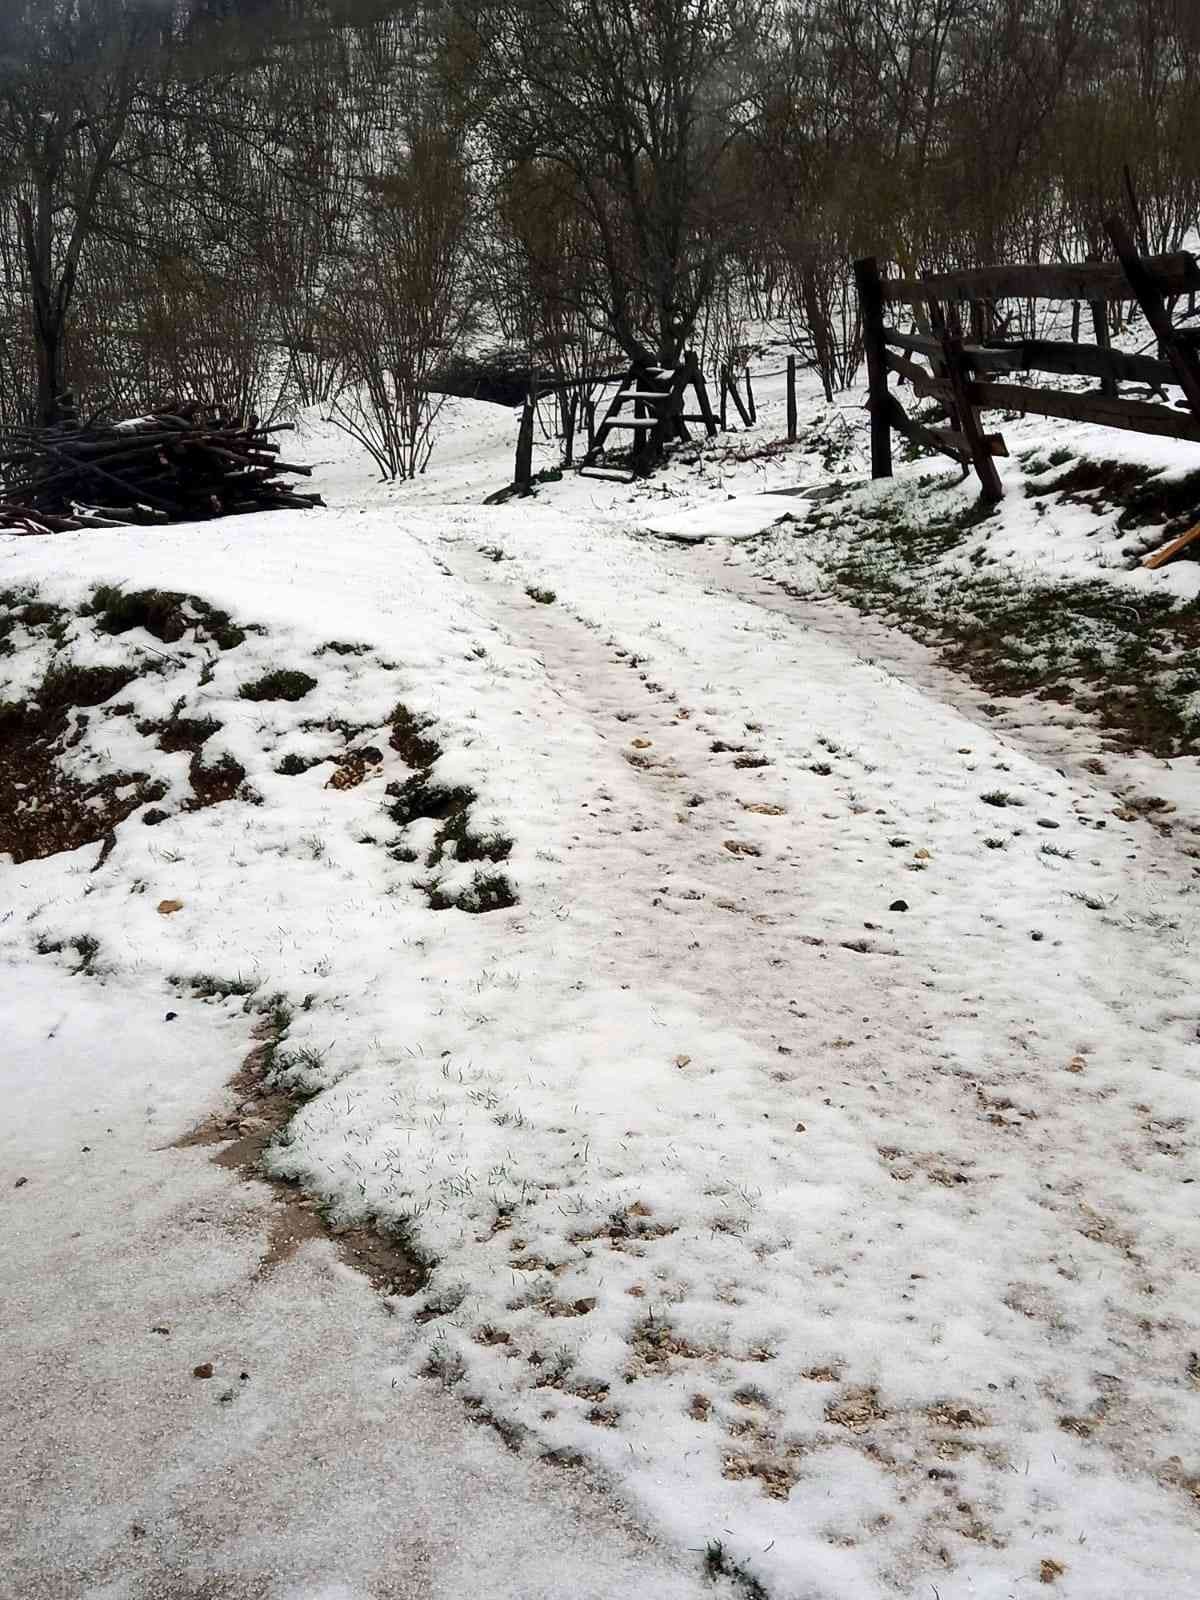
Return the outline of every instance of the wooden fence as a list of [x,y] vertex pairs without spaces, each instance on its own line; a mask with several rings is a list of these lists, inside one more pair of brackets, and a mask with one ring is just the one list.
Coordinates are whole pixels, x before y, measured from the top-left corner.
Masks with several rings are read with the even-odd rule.
[[[1002,436],[984,431],[979,414],[983,410],[1015,411],[1096,424],[1200,443],[1200,333],[1175,326],[1173,307],[1179,296],[1200,291],[1200,267],[1189,253],[1142,258],[1121,218],[1112,216],[1105,225],[1118,260],[1070,265],[998,266],[909,279],[883,277],[874,257],[855,262],[868,368],[873,478],[892,476],[892,430],[976,469],[985,501],[996,502],[1004,495],[994,457],[1008,455]],[[1083,302],[1091,306],[1096,344],[1006,338],[997,303],[1011,298]],[[1134,300],[1142,309],[1158,347],[1157,355],[1129,355],[1110,348],[1107,304]],[[948,425],[931,427],[908,416],[889,383],[893,373],[910,382],[916,396],[940,402]],[[1012,380],[1031,372],[1099,378],[1100,391],[1079,392],[1036,387]],[[1180,406],[1120,396],[1120,382],[1141,383],[1165,402],[1168,384],[1184,391]],[[905,334],[886,322],[889,306],[911,306],[918,331]]]

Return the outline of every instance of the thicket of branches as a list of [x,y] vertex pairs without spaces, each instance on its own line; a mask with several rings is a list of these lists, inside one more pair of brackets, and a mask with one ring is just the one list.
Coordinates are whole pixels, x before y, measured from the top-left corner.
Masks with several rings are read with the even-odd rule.
[[0,20],[0,427],[59,418],[65,405],[128,414],[189,394],[267,418],[317,404],[362,442],[386,476],[421,472],[432,444],[438,374],[474,339],[518,346],[532,368],[571,381],[632,358],[670,363],[696,342],[711,362],[738,357],[751,318],[779,317],[833,393],[853,379],[860,351],[848,262],[874,253],[910,272],[952,265],[1105,253],[1104,216],[1121,208],[1150,252],[1177,248],[1197,225],[1200,197],[1200,7],[1192,0],[8,0]]

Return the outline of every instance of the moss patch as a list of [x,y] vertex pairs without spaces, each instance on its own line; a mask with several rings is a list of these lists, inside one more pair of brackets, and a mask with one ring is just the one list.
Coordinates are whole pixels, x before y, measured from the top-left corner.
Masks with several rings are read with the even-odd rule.
[[294,670],[277,670],[265,674],[257,679],[242,685],[239,690],[239,697],[252,702],[283,701],[296,703],[317,687],[317,680],[306,673]]

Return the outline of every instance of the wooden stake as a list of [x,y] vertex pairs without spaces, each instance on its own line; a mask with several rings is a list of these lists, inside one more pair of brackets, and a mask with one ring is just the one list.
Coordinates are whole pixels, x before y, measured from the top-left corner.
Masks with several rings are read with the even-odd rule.
[[1200,522],[1184,534],[1143,559],[1142,566],[1148,569],[1155,569],[1164,565],[1192,543],[1200,538]]
[[893,471],[887,373],[884,339],[884,296],[877,258],[863,258],[853,264],[862,318],[865,353],[868,365],[872,474],[875,479],[892,477]]
[[532,388],[524,404],[519,429],[517,442],[514,475],[514,487],[522,492],[530,492],[532,477],[532,455],[535,409],[536,405]]
[[685,361],[690,380],[695,390],[700,409],[700,414],[704,422],[707,434],[710,438],[715,436],[718,430],[716,418],[713,413],[705,380],[694,349],[686,353]]
[[[1109,329],[1109,304],[1105,301],[1090,301],[1087,308],[1091,310],[1091,327],[1096,335],[1096,343],[1103,350],[1112,350],[1112,334]],[[1101,394],[1109,400],[1117,399],[1117,378],[1101,378]],[[1099,262],[1099,256],[1088,256],[1088,261]]]
[[[743,401],[737,385],[729,368],[724,368],[723,373],[723,380],[725,392],[732,401],[739,415],[744,426],[749,427],[751,423],[751,418]],[[725,412],[723,404],[722,411],[722,426],[725,426]]]
[[796,442],[798,435],[796,381],[796,356],[790,353],[787,358],[787,435],[789,443]]

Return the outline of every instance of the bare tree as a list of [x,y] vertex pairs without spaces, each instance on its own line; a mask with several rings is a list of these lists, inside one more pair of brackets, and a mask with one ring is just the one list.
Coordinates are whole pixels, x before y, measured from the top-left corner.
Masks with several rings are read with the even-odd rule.
[[0,25],[0,143],[14,188],[37,361],[36,413],[47,422],[55,419],[66,387],[65,340],[82,254],[96,219],[104,185],[124,139],[137,95],[160,69],[162,47],[170,35],[171,9],[139,0],[12,0]]
[[690,336],[743,218],[723,179],[728,152],[756,103],[752,90],[758,32],[771,24],[772,0],[502,0],[499,4],[468,4],[458,7],[459,33],[470,38],[492,147],[509,163],[539,161],[559,168],[588,225],[589,271],[580,278],[579,307],[633,359],[674,366]]
[[445,398],[432,390],[433,372],[453,351],[468,326],[472,308],[466,246],[471,194],[456,132],[430,119],[409,122],[406,153],[391,169],[368,181],[369,201],[362,232],[335,297],[334,323],[340,343],[343,383],[333,402],[331,416],[367,449],[385,477],[412,478],[424,470],[432,448],[432,427]]

